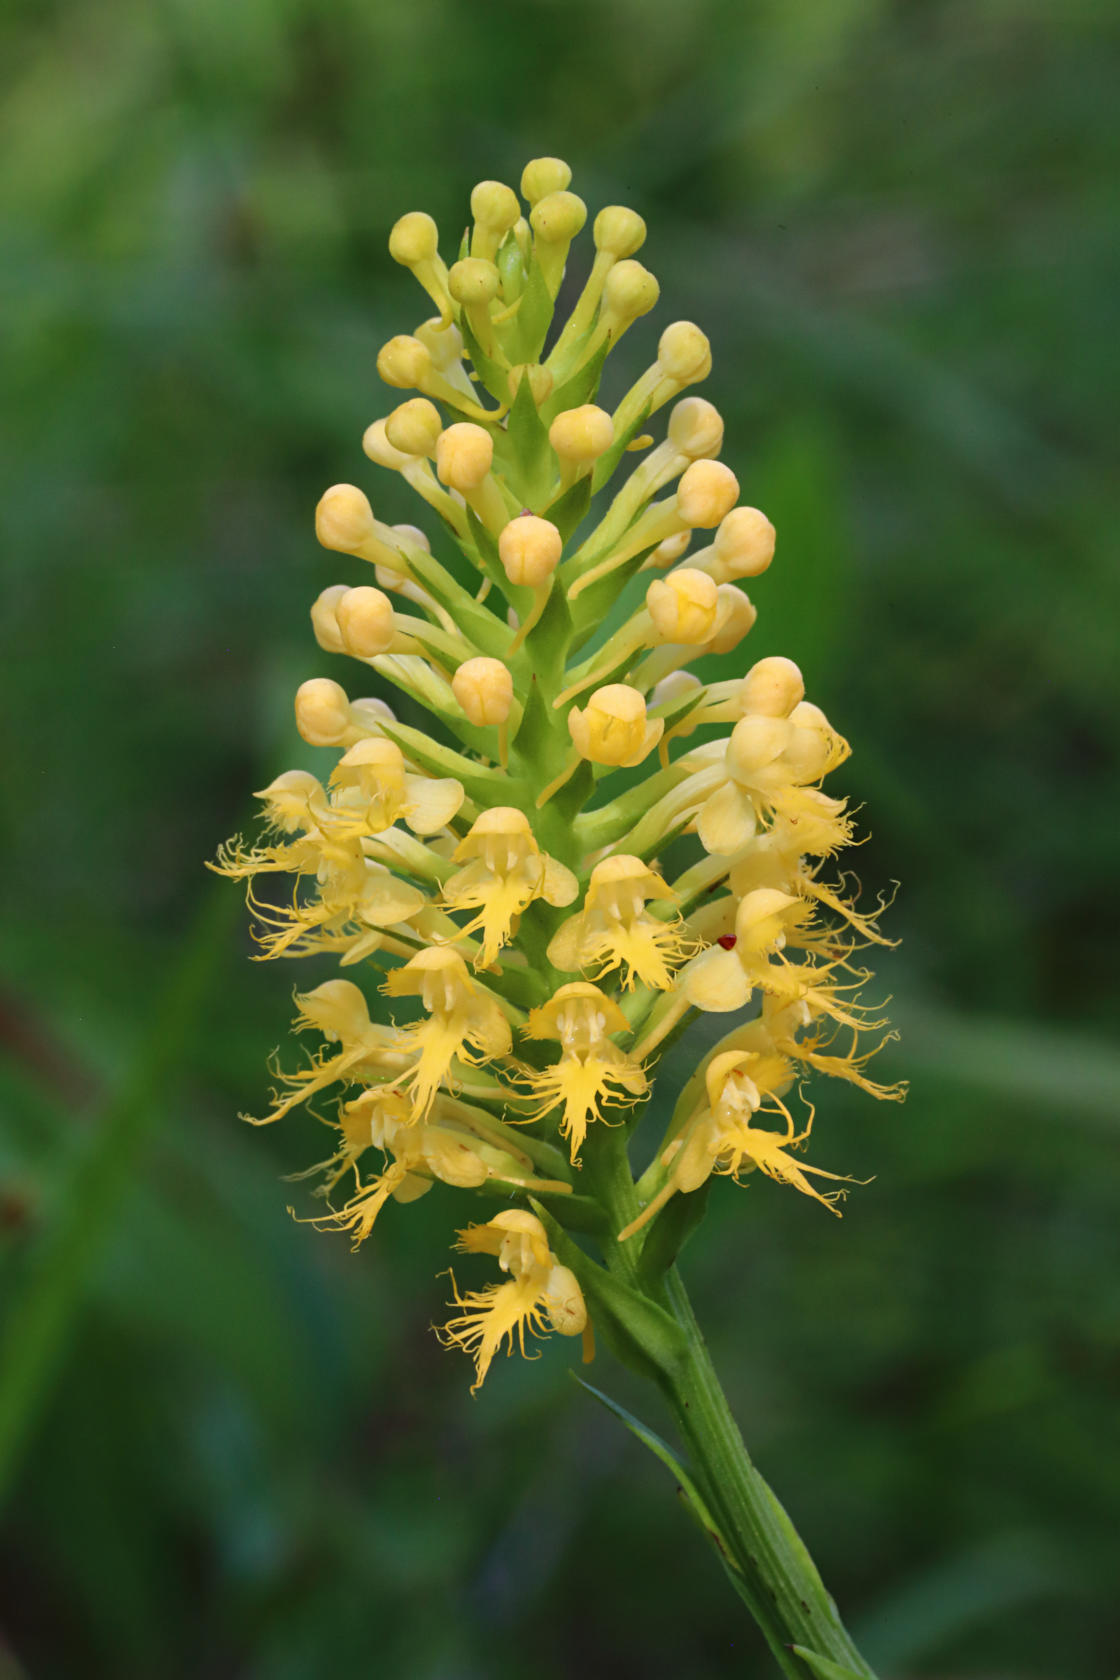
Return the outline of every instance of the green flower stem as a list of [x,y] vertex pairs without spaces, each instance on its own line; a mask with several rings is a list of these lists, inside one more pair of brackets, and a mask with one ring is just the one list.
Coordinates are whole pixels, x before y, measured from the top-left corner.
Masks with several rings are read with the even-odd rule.
[[[795,1645],[833,1663],[860,1680],[876,1680],[873,1672],[851,1641],[813,1561],[785,1511],[751,1461],[717,1375],[683,1283],[675,1268],[654,1282],[642,1276],[639,1244],[608,1242],[606,1260],[611,1273],[655,1307],[669,1312],[682,1334],[665,1358],[642,1361],[641,1369],[654,1378],[668,1404],[689,1454],[691,1470],[718,1526],[730,1573],[759,1625],[783,1674],[794,1680],[819,1680],[811,1664],[794,1652]],[[613,1231],[624,1228],[641,1210],[628,1159],[626,1131],[617,1126],[586,1140],[583,1168],[591,1193],[606,1212]]]
[[687,1352],[672,1371],[664,1371],[660,1384],[690,1455],[697,1478],[722,1529],[745,1588],[744,1594],[784,1674],[799,1680],[814,1680],[813,1668],[790,1650],[795,1645],[828,1659],[865,1680],[874,1680],[874,1673],[853,1644],[807,1550],[790,1519],[750,1459],[720,1383],[682,1281],[674,1269],[665,1280],[672,1309],[686,1336]]

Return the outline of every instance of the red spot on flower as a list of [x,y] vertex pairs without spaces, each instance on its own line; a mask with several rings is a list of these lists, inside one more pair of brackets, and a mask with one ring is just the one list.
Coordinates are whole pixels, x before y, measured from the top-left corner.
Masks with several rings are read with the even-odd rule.
[[733,935],[725,935],[719,937],[717,942],[722,949],[726,950],[730,950],[734,948],[737,942],[737,936]]

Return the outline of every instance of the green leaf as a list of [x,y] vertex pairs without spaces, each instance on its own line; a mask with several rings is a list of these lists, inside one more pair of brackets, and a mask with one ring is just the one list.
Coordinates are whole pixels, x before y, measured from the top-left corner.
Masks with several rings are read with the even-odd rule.
[[538,266],[534,261],[531,267],[516,319],[519,339],[519,361],[527,363],[537,362],[553,317],[554,302]]
[[610,347],[609,342],[605,340],[599,348],[575,374],[553,389],[542,409],[545,420],[550,421],[558,414],[592,401],[598,390],[604,363]]
[[579,480],[548,509],[547,516],[558,528],[565,543],[584,519],[590,505],[592,491],[590,477],[586,476]]
[[494,360],[484,352],[472,328],[464,310],[458,323],[466,353],[485,388],[499,404],[509,400],[509,370],[501,363]]
[[794,1645],[790,1650],[808,1665],[818,1680],[865,1680],[864,1676],[857,1675],[854,1671],[827,1658],[819,1656],[806,1648]]
[[528,379],[522,378],[508,415],[506,431],[499,434],[499,443],[512,468],[517,488],[527,505],[534,508],[545,502],[555,475],[556,465],[549,442],[547,431],[536,405]]
[[687,1506],[702,1528],[730,1561],[730,1552],[719,1528],[691,1477],[664,1440],[623,1405],[572,1372],[573,1380],[623,1423],[628,1430],[662,1463],[667,1467],[679,1485]]

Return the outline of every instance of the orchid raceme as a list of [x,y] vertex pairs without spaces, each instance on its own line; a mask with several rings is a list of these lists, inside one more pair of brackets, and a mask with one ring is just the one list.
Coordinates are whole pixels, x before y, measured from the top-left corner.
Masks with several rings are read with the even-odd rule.
[[[903,1095],[868,1070],[890,1029],[864,1001],[859,949],[889,941],[830,861],[854,838],[844,797],[821,786],[850,753],[788,657],[752,658],[744,643],[758,615],[742,584],[763,576],[774,554],[774,529],[721,459],[724,425],[714,405],[689,390],[712,370],[707,336],[687,320],[644,338],[659,285],[636,256],[647,234],[640,215],[613,205],[594,217],[590,268],[565,321],[555,303],[588,213],[558,158],[528,164],[520,198],[504,183],[482,182],[471,196],[472,223],[457,250],[443,250],[432,218],[412,211],[391,230],[390,253],[420,284],[427,318],[385,344],[376,363],[390,394],[361,440],[366,457],[420,495],[417,526],[382,521],[375,487],[336,483],[318,502],[315,533],[346,570],[311,605],[312,634],[325,655],[351,664],[303,682],[296,696],[296,729],[321,761],[282,773],[262,791],[263,838],[223,845],[213,868],[246,884],[262,958],[316,956],[347,971],[298,995],[297,1027],[323,1038],[304,1066],[281,1072],[267,1120],[328,1125],[333,1147],[304,1176],[318,1179],[315,1225],[365,1240],[388,1205],[410,1203],[438,1182],[485,1214],[459,1230],[459,1250],[496,1261],[505,1279],[461,1294],[443,1339],[473,1355],[477,1389],[501,1346],[524,1350],[526,1333],[580,1335],[588,1358],[593,1321],[618,1355],[661,1382],[696,1458],[706,1451],[680,1386],[698,1358],[673,1265],[714,1179],[752,1177],[766,1196],[790,1190],[836,1214],[852,1175],[804,1160],[824,1077],[884,1099]],[[796,1606],[754,1606],[781,1667],[804,1678],[811,1669],[783,1653],[799,1643],[857,1674],[870,1673],[805,1580],[797,1601],[825,1619],[810,1641]],[[718,1018],[683,1092],[664,1090],[659,1058],[693,1020]],[[628,1144],[651,1105],[673,1116],[651,1164],[636,1178]],[[747,1555],[743,1512],[700,1464],[731,1555]],[[639,371],[618,382],[609,357],[632,329]],[[712,681],[708,656],[735,654],[741,675]],[[743,1578],[768,1568],[750,1553]]]

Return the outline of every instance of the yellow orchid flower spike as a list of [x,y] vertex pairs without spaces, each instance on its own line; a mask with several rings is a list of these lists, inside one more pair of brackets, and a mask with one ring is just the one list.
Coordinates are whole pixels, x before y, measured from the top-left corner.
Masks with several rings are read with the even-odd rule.
[[[691,320],[648,327],[660,283],[644,264],[646,223],[632,208],[609,204],[590,217],[563,159],[531,159],[519,184],[482,180],[470,196],[470,226],[452,250],[423,210],[404,213],[390,234],[390,254],[422,288],[426,320],[389,338],[376,361],[392,399],[366,418],[358,461],[419,497],[418,524],[387,522],[363,484],[333,483],[313,510],[316,539],[350,570],[311,603],[312,658],[348,664],[357,689],[316,668],[295,691],[295,726],[311,758],[261,789],[262,836],[223,845],[212,867],[245,885],[262,957],[317,958],[336,976],[298,995],[297,1029],[322,1035],[302,1067],[280,1072],[265,1123],[304,1110],[331,1130],[331,1152],[308,1171],[320,1200],[309,1223],[360,1242],[439,1183],[439,1200],[505,1201],[496,1218],[462,1220],[458,1249],[497,1260],[503,1279],[455,1298],[442,1339],[473,1357],[477,1390],[497,1354],[549,1329],[590,1342],[589,1308],[610,1349],[666,1397],[692,1466],[682,1473],[788,1680],[835,1672],[873,1680],[807,1559],[740,1446],[675,1265],[719,1177],[771,1179],[836,1212],[850,1178],[803,1160],[814,1114],[807,1088],[834,1079],[878,1099],[899,1100],[904,1086],[875,1078],[872,1061],[894,1036],[864,1001],[856,951],[889,943],[849,877],[831,867],[855,836],[848,800],[825,784],[849,756],[848,744],[806,692],[812,676],[782,654],[742,654],[766,605],[777,533],[764,511],[742,502],[718,406],[692,389],[713,372],[713,344]],[[650,333],[634,379],[616,379],[615,345]],[[579,233],[589,220],[592,249],[578,279]],[[804,1089],[810,1118],[799,1130],[790,1111]]]

